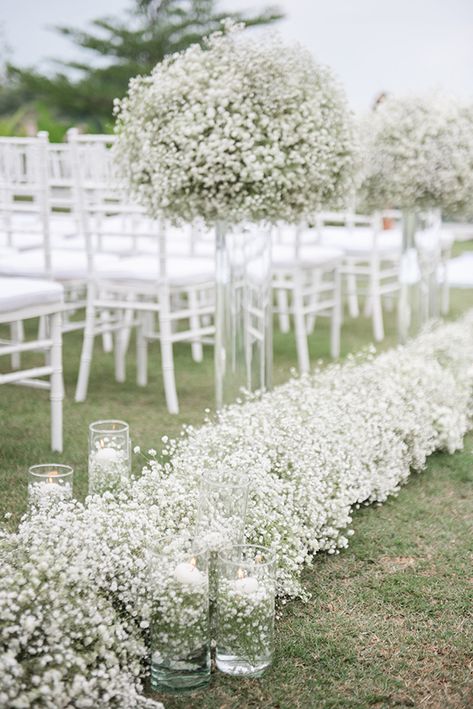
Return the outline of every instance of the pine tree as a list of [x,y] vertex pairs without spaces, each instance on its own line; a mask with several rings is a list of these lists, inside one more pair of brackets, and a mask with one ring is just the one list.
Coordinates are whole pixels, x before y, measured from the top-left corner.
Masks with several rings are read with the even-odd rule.
[[130,77],[140,74],[146,74],[167,55],[184,49],[193,43],[199,42],[210,33],[221,28],[222,19],[229,17],[248,26],[255,26],[273,22],[283,17],[276,8],[268,8],[261,13],[253,15],[217,11],[218,0],[135,0],[135,5],[125,18],[102,18],[93,21],[91,31],[84,31],[69,27],[57,27],[57,31],[68,38],[78,47],[93,55],[92,61],[74,62],[57,62],[61,69],[49,76],[34,70],[8,65],[8,86],[19,95],[33,97],[49,107],[59,119],[75,122],[86,122],[93,130],[104,130],[111,122],[113,98],[125,95]]

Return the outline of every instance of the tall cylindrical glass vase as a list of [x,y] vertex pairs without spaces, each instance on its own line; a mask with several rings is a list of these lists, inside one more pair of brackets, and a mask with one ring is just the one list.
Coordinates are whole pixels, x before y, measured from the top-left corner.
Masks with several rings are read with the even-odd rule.
[[271,295],[271,236],[269,228],[260,227],[242,228],[230,227],[220,221],[216,228],[216,321],[215,350],[216,398],[217,408],[236,401],[242,389],[254,392],[271,389],[272,371],[272,318]]
[[440,282],[439,273],[441,261],[441,234],[442,222],[441,209],[432,209],[424,215],[422,230],[417,232],[416,239],[420,276],[419,286],[420,290],[420,324],[425,325],[428,321],[439,317],[440,309]]
[[272,662],[274,638],[275,588],[276,558],[270,550],[264,547],[252,545],[242,545],[223,550],[218,557],[219,562],[217,590],[217,630],[216,663],[218,669],[226,674],[253,677],[260,677]]
[[150,640],[151,646],[151,688],[156,691],[177,691],[192,690],[208,684],[210,680],[210,655],[208,577],[208,557],[205,551],[197,553],[192,549],[192,541],[184,536],[159,540],[151,546],[147,553],[148,568],[150,576],[151,602]]
[[410,338],[416,335],[427,322],[438,317],[439,313],[440,286],[439,279],[439,268],[441,256],[441,220],[437,210],[422,216],[416,209],[403,210],[402,223],[402,252],[400,274],[399,327],[399,340],[403,345]]
[[131,471],[131,444],[128,423],[118,420],[103,420],[94,422],[89,425],[89,461],[88,465],[89,483],[89,494],[102,494],[106,492],[118,492],[129,479]]
[[419,266],[416,245],[416,235],[418,220],[418,215],[415,209],[405,209],[402,214],[402,252],[400,268],[400,289],[398,313],[398,334],[400,343],[405,344],[409,338],[417,334],[420,326],[420,309]]

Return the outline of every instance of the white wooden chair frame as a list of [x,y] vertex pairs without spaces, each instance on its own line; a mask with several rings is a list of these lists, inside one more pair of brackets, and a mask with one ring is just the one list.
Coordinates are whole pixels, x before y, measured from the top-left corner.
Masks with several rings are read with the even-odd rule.
[[[85,235],[91,275],[88,284],[86,322],[79,374],[76,390],[76,402],[86,399],[94,339],[98,335],[115,336],[115,376],[118,382],[125,380],[125,358],[131,327],[137,327],[137,383],[142,386],[147,385],[147,346],[150,341],[159,340],[162,354],[162,367],[166,402],[170,413],[179,413],[174,370],[173,344],[179,342],[191,342],[194,360],[202,360],[202,347],[214,333],[213,322],[204,322],[214,311],[213,299],[202,298],[202,293],[213,291],[214,283],[207,278],[196,280],[168,276],[164,227],[156,222],[148,224],[142,208],[125,200],[105,159],[108,136],[82,136],[70,134],[75,175],[77,179],[78,205],[82,228]],[[125,238],[132,237],[134,241],[146,238],[155,244],[155,255],[147,253],[147,259],[156,259],[156,280],[132,274],[122,279],[97,273],[94,268],[94,260],[98,249],[108,234],[107,220],[110,216],[122,222],[123,228],[116,231],[116,236]],[[102,174],[95,176],[88,163],[93,163],[94,147],[103,155]],[[189,326],[178,328],[186,320]],[[145,228],[140,231],[140,219]]]
[[[61,329],[62,302],[20,308],[7,312],[0,312],[0,324],[21,323],[28,319],[40,317],[49,320],[49,336],[26,342],[18,342],[0,341],[0,356],[10,356],[28,351],[43,350],[49,357],[49,361],[44,366],[17,370],[0,375],[0,384],[15,384],[40,389],[46,389],[50,391],[51,414],[51,446],[53,451],[62,452],[63,448],[63,437],[62,404],[64,396],[62,369],[62,338]],[[49,381],[42,378],[47,377]]]
[[[337,222],[346,227],[349,232],[353,232],[354,246],[356,246],[356,226],[367,226],[373,228],[373,247],[370,252],[362,253],[345,253],[341,270],[345,288],[349,314],[352,318],[360,317],[359,299],[360,294],[365,296],[364,315],[372,318],[374,340],[380,341],[384,338],[383,299],[389,307],[393,306],[399,292],[399,277],[401,253],[401,249],[387,250],[380,248],[381,228],[380,215],[370,217],[348,213],[332,213],[328,212],[317,215],[317,229],[320,235],[324,235],[324,229],[327,223]],[[329,247],[329,237],[323,243]]]
[[[299,370],[304,373],[309,371],[310,365],[308,334],[312,332],[317,317],[327,317],[331,319],[330,349],[332,357],[337,358],[340,352],[341,308],[341,282],[340,275],[341,257],[331,255],[327,249],[327,259],[319,258],[317,263],[309,264],[310,258],[299,260],[299,236],[296,234],[294,257],[294,264],[285,266],[273,264],[273,291],[275,292],[276,304],[275,312],[279,317],[280,327],[283,332],[288,332],[290,328],[290,316],[293,316]],[[325,249],[320,248],[321,255]]]

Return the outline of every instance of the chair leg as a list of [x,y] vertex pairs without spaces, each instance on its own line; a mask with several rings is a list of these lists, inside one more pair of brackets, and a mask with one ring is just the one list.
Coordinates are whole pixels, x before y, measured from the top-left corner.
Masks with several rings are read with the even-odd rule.
[[295,279],[293,298],[294,312],[294,322],[299,371],[303,373],[309,372],[310,366],[309,351],[308,347],[306,323],[303,308],[302,285],[298,274]]
[[346,280],[347,282],[347,289],[348,305],[349,313],[352,318],[358,318],[360,313],[359,307],[357,291],[356,276],[352,274],[347,274]]
[[278,313],[279,328],[282,333],[289,333],[290,329],[289,307],[288,302],[288,294],[287,290],[282,288],[277,288],[276,294]]
[[179,414],[179,408],[175,380],[172,337],[172,327],[170,317],[170,296],[168,288],[162,287],[160,294],[159,327],[162,365],[163,379],[166,402],[169,413],[174,414]]
[[384,329],[381,296],[379,290],[379,274],[376,269],[371,276],[371,292],[370,297],[372,305],[372,318],[374,339],[378,342],[384,340]]
[[[132,309],[127,309],[124,314],[123,319],[125,327],[121,330],[122,336],[122,345],[124,356],[125,356],[128,350],[132,327],[135,313]],[[126,299],[129,300],[133,297],[131,296]]]
[[144,312],[139,314],[139,320],[136,332],[136,346],[137,368],[137,382],[138,386],[146,386],[148,382],[148,342],[146,338],[146,327],[149,313]]
[[441,287],[441,300],[440,311],[442,315],[447,315],[449,311],[450,307],[450,297],[448,277],[448,266],[446,265],[444,269],[442,286]]
[[334,272],[334,305],[331,320],[331,331],[330,344],[331,356],[334,358],[338,358],[340,354],[340,342],[341,320],[341,292],[340,273],[337,268]]
[[[196,331],[200,329],[200,318],[198,312],[198,296],[195,288],[191,288],[188,292],[188,298],[189,308],[191,312],[190,318],[189,318],[191,330]],[[203,347],[200,340],[196,340],[192,342],[191,348],[192,352],[192,357],[195,362],[202,362],[203,358]]]
[[89,375],[94,343],[95,329],[95,285],[89,283],[87,297],[86,319],[84,331],[84,336],[78,378],[75,396],[75,401],[80,402],[85,401],[87,394]]
[[394,294],[389,293],[384,299],[383,302],[384,307],[387,312],[394,312],[395,306],[394,298]]
[[56,313],[51,316],[51,338],[52,342],[51,353],[51,369],[52,367],[51,380],[50,398],[51,406],[51,446],[53,451],[63,452],[63,401],[64,395],[62,361],[62,337],[61,328],[62,322],[61,313]]
[[38,334],[38,338],[39,340],[48,338],[47,323],[47,319],[43,316],[42,315],[39,319]]
[[308,315],[306,321],[307,334],[309,335],[313,333],[315,327],[316,321],[316,317],[315,313],[316,307],[318,300],[318,290],[320,287],[322,279],[322,273],[318,268],[313,274],[312,278],[313,278],[314,293],[310,297],[310,305],[314,308],[314,312]]
[[[102,335],[102,346],[104,353],[111,353],[113,349],[113,337],[111,332],[105,331]],[[100,320],[101,324],[106,326],[111,320],[110,310],[102,310],[100,314]]]
[[[24,341],[24,329],[22,321],[17,321],[10,324],[10,338],[12,343],[19,344]],[[21,352],[15,352],[11,354],[11,366],[12,370],[16,370],[20,369],[21,365]]]
[[[120,383],[126,382],[126,353],[128,346],[128,340],[125,327],[115,330],[114,354],[115,376],[115,380]],[[124,325],[125,314],[122,312],[120,316]]]

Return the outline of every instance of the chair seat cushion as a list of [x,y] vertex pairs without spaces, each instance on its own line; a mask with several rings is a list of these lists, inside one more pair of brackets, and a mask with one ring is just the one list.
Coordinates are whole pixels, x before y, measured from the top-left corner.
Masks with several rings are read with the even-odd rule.
[[447,280],[449,285],[454,288],[473,288],[473,253],[464,253],[458,257],[448,261],[447,272]]
[[[374,235],[373,230],[369,227],[357,227],[352,230],[350,230],[345,227],[326,227],[323,232],[321,243],[325,246],[342,249],[346,255],[357,255],[364,256],[368,255],[373,251],[374,245]],[[393,229],[391,230],[381,231],[378,235],[378,252],[385,253],[400,252],[402,247],[402,234],[400,230]]]
[[[342,249],[347,256],[367,256],[373,251],[374,243],[374,237],[373,230],[369,227],[357,227],[352,230],[342,227],[325,227],[321,242],[325,246],[329,246]],[[379,231],[377,242],[378,253],[400,253],[402,248],[402,231],[398,229]],[[441,229],[440,234],[441,248],[449,248],[453,242],[453,233],[448,229]],[[434,242],[436,238],[434,230],[426,229],[417,233],[420,238]]]
[[[52,249],[51,253],[52,261],[51,276],[59,280],[84,280],[88,277],[87,258],[85,253],[80,251],[57,249]],[[45,266],[43,249],[34,249],[0,261],[0,273],[4,275],[21,276],[37,278],[48,275]],[[113,263],[119,259],[115,256],[99,254],[94,259],[94,267],[97,272],[109,267]]]
[[277,244],[273,246],[272,253],[272,261],[273,267],[278,269],[285,268],[310,268],[319,267],[332,264],[342,260],[343,256],[343,251],[339,249],[315,245],[301,245],[296,256],[294,246]]
[[[112,280],[137,282],[142,281],[151,282],[160,280],[158,257],[139,256],[130,258],[124,258],[102,270],[100,274],[102,278]],[[214,259],[202,257],[172,258],[166,259],[166,281],[172,284],[189,284],[213,280],[215,276],[215,264]]]
[[7,246],[0,245],[0,264],[3,259],[14,257],[18,254],[17,249]]
[[0,277],[0,312],[9,312],[35,305],[43,305],[51,303],[62,303],[64,290],[62,285],[51,281],[42,280],[36,279]]

